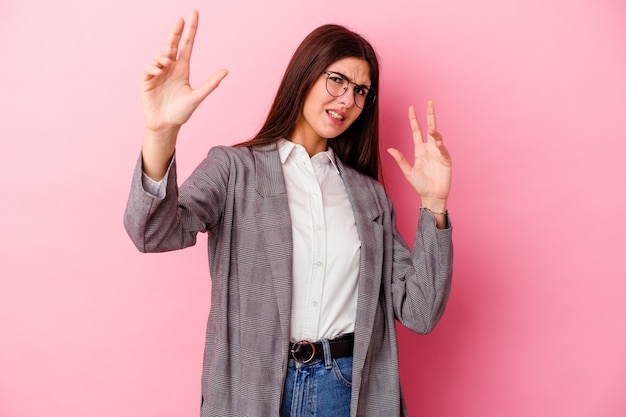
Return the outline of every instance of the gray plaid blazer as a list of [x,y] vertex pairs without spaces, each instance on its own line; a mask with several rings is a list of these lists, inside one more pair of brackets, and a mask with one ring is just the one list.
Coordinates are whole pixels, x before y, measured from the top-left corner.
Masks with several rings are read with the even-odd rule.
[[[160,200],[143,191],[141,157],[136,167],[124,219],[125,228],[138,249],[143,252],[157,252],[181,249],[195,244],[197,232],[208,232],[208,253],[212,282],[210,311],[207,328],[202,380],[201,417],[259,417],[278,416],[288,358],[292,278],[292,236],[289,210],[281,164],[276,145],[250,148],[215,147],[181,187],[177,187],[175,160],[168,174],[166,197]],[[414,247],[411,252],[396,229],[394,212],[390,201],[380,183],[353,170],[337,158],[337,164],[351,200],[362,245],[359,277],[352,387],[351,416],[383,417],[406,416],[406,411],[400,385],[395,319],[413,331],[424,334],[431,331],[443,313],[450,289],[452,270],[452,252],[451,229],[437,230],[433,216],[421,211]]]

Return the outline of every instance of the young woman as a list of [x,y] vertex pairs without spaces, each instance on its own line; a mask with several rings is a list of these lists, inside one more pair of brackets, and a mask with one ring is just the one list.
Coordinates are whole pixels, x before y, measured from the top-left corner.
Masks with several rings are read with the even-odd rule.
[[179,128],[227,74],[226,70],[217,71],[201,86],[192,90],[189,84],[189,63],[199,17],[194,10],[185,29],[182,19],[177,22],[165,47],[144,70],[142,96],[146,125],[142,154],[137,164],[124,220],[127,231],[140,251],[155,252],[179,249],[193,245],[198,232],[207,232],[212,289],[202,380],[201,416],[334,416],[405,416],[406,411],[399,381],[395,319],[417,333],[429,333],[441,317],[449,293],[452,271],[451,229],[446,209],[451,177],[451,159],[436,128],[433,102],[427,108],[428,134],[424,140],[413,109],[409,108],[409,121],[413,129],[414,161],[412,165],[395,149],[388,150],[423,201],[415,243],[411,252],[397,231],[393,206],[379,181],[378,104],[379,73],[376,55],[370,44],[359,35],[337,25],[320,26],[305,38],[289,63],[264,126],[254,138],[234,147],[216,146],[179,189],[177,184],[174,152]]

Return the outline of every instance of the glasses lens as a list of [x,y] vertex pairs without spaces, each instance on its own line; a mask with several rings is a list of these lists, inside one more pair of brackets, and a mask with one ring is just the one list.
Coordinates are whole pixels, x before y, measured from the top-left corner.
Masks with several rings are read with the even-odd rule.
[[355,103],[359,108],[364,109],[366,106],[367,97],[369,96],[369,88],[362,86],[355,85],[354,90],[354,97]]
[[362,102],[362,106],[358,101],[356,102],[359,107],[363,109],[366,109],[370,107],[374,104],[376,97],[375,91],[372,89],[367,90],[367,94],[363,97]]
[[339,97],[344,94],[348,87],[348,81],[338,74],[334,73],[329,73],[327,77],[326,84],[327,90],[329,94],[335,97]]

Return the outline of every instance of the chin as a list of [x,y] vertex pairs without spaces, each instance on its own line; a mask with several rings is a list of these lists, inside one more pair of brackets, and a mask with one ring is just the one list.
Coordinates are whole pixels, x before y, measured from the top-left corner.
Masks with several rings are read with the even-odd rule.
[[329,140],[333,139],[339,136],[344,133],[347,129],[347,128],[338,131],[334,129],[325,133],[325,134],[320,135],[320,136]]

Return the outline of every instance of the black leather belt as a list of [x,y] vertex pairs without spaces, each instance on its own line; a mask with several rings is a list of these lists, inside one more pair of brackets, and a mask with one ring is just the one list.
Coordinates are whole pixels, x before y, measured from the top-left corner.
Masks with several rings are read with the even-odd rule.
[[[316,342],[312,342],[308,340],[304,340],[290,344],[290,351],[291,357],[299,363],[306,364],[318,359],[323,359],[324,355],[323,346],[321,341]],[[338,358],[352,356],[353,354],[354,340],[354,333],[348,333],[329,340],[330,353],[332,358]]]

